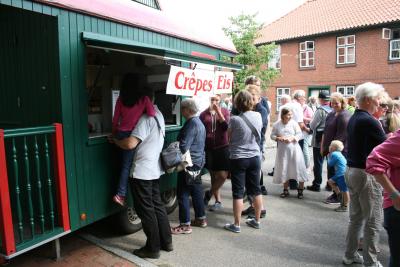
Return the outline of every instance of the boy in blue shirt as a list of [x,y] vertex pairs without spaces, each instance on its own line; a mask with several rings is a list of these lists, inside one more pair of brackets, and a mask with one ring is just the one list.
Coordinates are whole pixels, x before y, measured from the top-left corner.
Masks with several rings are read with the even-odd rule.
[[[348,189],[345,180],[344,176],[347,162],[346,159],[341,152],[343,150],[344,146],[342,142],[338,140],[333,140],[330,145],[329,149],[328,162],[328,166],[335,168],[335,175],[328,180],[328,184],[330,185],[341,201],[341,206],[335,209],[335,211],[340,212],[344,212],[348,211],[349,195]],[[324,203],[330,204],[329,197]]]

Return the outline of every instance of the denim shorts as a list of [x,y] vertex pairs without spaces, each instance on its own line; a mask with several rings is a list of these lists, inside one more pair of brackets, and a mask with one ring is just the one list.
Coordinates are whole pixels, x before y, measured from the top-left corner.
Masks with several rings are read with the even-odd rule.
[[341,192],[348,192],[348,188],[346,184],[344,176],[340,176],[333,178],[330,179],[335,182],[339,188]]
[[257,196],[261,194],[260,181],[261,160],[259,156],[254,156],[256,157],[249,158],[231,159],[230,162],[231,177],[232,189],[232,194],[234,199],[243,199],[245,187],[248,195]]

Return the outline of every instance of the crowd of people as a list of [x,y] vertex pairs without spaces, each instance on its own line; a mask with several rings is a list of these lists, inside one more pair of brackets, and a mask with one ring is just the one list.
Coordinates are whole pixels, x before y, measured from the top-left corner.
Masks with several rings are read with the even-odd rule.
[[[158,180],[163,172],[159,157],[164,142],[165,128],[163,117],[156,106],[149,107],[150,90],[142,83],[132,83],[140,94],[130,103],[121,95],[120,111],[115,119],[115,135],[109,139],[125,151],[119,189],[113,200],[123,206],[126,192],[126,181],[128,176],[134,200],[134,206],[142,222],[147,241],[144,247],[133,252],[140,257],[158,258],[160,250],[173,251],[171,234],[189,234],[193,231],[192,227],[207,227],[206,211],[217,212],[223,208],[223,200],[219,191],[228,178],[232,182],[233,222],[223,226],[226,230],[236,233],[241,233],[241,215],[248,215],[246,223],[249,227],[260,229],[260,219],[265,216],[262,198],[268,192],[263,182],[262,162],[264,158],[264,143],[271,108],[268,100],[261,96],[261,81],[252,75],[246,81],[246,88],[235,95],[232,105],[219,95],[210,96],[210,106],[202,112],[198,110],[195,100],[188,98],[181,101],[181,114],[186,119],[177,139],[182,154],[190,154],[192,164],[178,173],[177,192],[179,208],[179,225],[171,227],[160,199]],[[327,183],[324,189],[334,192],[324,201],[329,204],[340,204],[334,211],[350,213],[343,264],[361,263],[365,266],[382,266],[378,260],[378,240],[384,212],[384,225],[389,237],[390,267],[400,266],[400,149],[400,114],[398,101],[390,98],[381,85],[369,82],[358,86],[354,96],[347,98],[340,94],[321,91],[317,97],[311,96],[307,102],[305,91],[297,89],[292,96],[283,95],[277,120],[272,126],[271,137],[277,144],[275,167],[273,173],[273,182],[284,186],[280,198],[290,197],[290,189],[296,189],[298,200],[306,197],[304,189],[317,192],[321,191],[323,160],[327,160]],[[204,191],[201,181],[201,171],[204,167],[209,171],[211,178],[211,187]],[[189,196],[192,201],[195,216],[191,221]],[[131,109],[142,114],[132,122]],[[243,201],[246,196],[249,200],[250,207],[244,209]],[[312,184],[305,188],[304,183],[312,180]],[[363,256],[357,253],[361,245]],[[130,164],[129,176],[126,171]],[[212,198],[216,201],[209,205]]]

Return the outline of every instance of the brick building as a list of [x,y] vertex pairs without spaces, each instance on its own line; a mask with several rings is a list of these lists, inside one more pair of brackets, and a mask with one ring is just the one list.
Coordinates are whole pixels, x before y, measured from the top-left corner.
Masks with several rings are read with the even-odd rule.
[[280,104],[280,94],[291,94],[297,89],[303,89],[310,95],[317,95],[320,90],[338,91],[346,95],[353,95],[356,86],[366,81],[370,81],[382,84],[392,97],[400,96],[400,0],[309,0],[286,15],[266,26],[261,31],[261,35],[255,42],[259,45],[275,42],[277,46],[275,57],[270,63],[270,67],[275,67],[280,69],[281,74],[268,89],[267,95],[272,104],[272,110],[277,111]]

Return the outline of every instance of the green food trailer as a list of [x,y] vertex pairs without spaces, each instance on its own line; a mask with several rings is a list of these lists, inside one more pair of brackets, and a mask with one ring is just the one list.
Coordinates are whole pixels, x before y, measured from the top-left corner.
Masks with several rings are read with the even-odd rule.
[[[237,52],[231,43],[222,42],[214,36],[199,36],[186,29],[163,12],[158,0],[93,0],[89,1],[75,0],[0,0],[0,205],[0,255],[8,259],[111,215],[118,216],[121,230],[131,233],[140,229],[140,221],[131,207],[123,209],[111,201],[118,182],[118,152],[114,145],[107,142],[107,137],[111,132],[112,113],[122,75],[128,72],[139,72],[148,75],[148,85],[155,90],[155,101],[165,117],[166,125],[166,144],[175,140],[182,123],[179,107],[181,96],[167,95],[165,90],[171,65],[189,68],[195,64],[211,65],[218,69],[241,69],[239,65],[228,63],[222,58],[232,58]],[[162,198],[170,212],[176,207],[176,174],[161,176]]]

